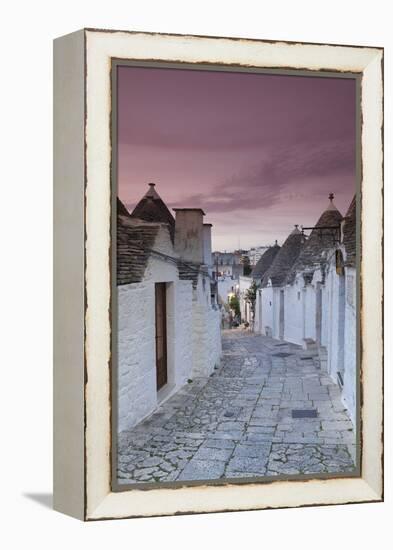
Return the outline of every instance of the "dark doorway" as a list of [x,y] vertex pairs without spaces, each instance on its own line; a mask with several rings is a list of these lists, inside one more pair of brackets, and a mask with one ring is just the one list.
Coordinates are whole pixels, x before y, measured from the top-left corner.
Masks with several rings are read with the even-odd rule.
[[155,283],[155,317],[156,339],[156,370],[157,390],[161,389],[167,382],[167,337],[166,292],[166,283]]

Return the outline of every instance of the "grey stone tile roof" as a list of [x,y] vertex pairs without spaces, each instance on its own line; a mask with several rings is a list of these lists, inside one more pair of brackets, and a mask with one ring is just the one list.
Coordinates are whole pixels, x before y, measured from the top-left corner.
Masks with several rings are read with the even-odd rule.
[[174,242],[175,224],[175,220],[168,208],[155,189],[155,184],[151,183],[149,185],[149,189],[132,211],[131,217],[140,219],[149,222],[167,223],[169,226],[170,235],[173,243]]
[[117,285],[121,285],[142,282],[150,253],[150,249],[154,247],[154,243],[160,228],[159,224],[148,223],[137,220],[127,216],[117,215]]
[[280,245],[276,244],[268,248],[258,261],[251,273],[251,277],[255,280],[262,280],[266,272],[270,267],[280,249]]
[[182,280],[191,280],[194,288],[197,288],[199,274],[203,274],[202,270],[200,265],[196,264],[194,265],[183,263],[179,260],[178,264],[179,278]]
[[349,207],[344,219],[343,228],[343,244],[345,248],[346,254],[346,264],[352,267],[356,267],[356,196],[354,196]]
[[129,212],[122,201],[117,197],[117,215],[130,216],[130,214]]
[[147,264],[149,259],[152,255],[163,259],[163,261],[169,261],[177,266],[180,280],[191,280],[194,288],[198,285],[198,276],[201,274],[209,278],[208,273],[202,265],[183,261],[176,257],[173,251],[173,256],[161,253],[160,250],[155,250],[155,241],[161,228],[168,230],[168,225],[161,223],[153,223],[120,214],[117,217],[117,286],[133,283],[137,283],[143,280]]
[[292,282],[298,273],[303,272],[312,272],[324,263],[327,257],[328,251],[334,248],[335,244],[331,230],[318,230],[318,227],[328,227],[339,226],[342,220],[342,216],[332,202],[327,209],[321,215],[315,227],[304,244],[298,257],[292,268],[287,275],[286,282]]
[[273,286],[279,286],[284,283],[288,274],[298,257],[303,245],[303,238],[302,234],[296,226],[284,243],[276,255],[273,262],[270,267],[266,272],[261,282],[262,286],[267,286],[270,279]]

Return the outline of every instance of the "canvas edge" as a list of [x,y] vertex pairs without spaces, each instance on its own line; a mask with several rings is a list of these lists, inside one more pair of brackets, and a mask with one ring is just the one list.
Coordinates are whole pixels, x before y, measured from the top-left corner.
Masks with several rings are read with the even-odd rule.
[[53,299],[53,450],[53,506],[55,510],[80,519],[85,519],[84,395],[84,310],[85,300],[84,247],[85,113],[85,77],[84,56],[85,32],[81,30],[54,40],[53,47],[53,207],[54,224],[53,233],[54,276]]
[[[106,489],[101,483],[101,487],[98,492],[94,487],[96,474],[89,467],[89,453],[91,458],[94,457],[94,441],[97,442],[96,438],[97,434],[94,434],[94,429],[89,431],[89,422],[87,425],[87,438],[89,438],[86,460],[87,460],[87,484],[86,489],[88,493],[86,496],[88,499],[87,503],[88,505],[86,512],[85,519],[104,519],[118,517],[138,517],[150,515],[161,515],[181,513],[201,513],[204,511],[214,512],[215,511],[224,511],[225,507],[222,506],[217,509],[201,510],[190,494],[190,501],[195,503],[194,509],[181,510],[177,508],[171,511],[162,510],[161,513],[156,513],[153,508],[148,512],[138,510],[135,514],[135,507],[129,508],[129,511],[116,509],[117,505],[114,506],[113,497],[114,493],[110,493],[109,487],[106,483]],[[351,494],[355,496],[357,492],[361,487],[365,500],[359,495],[352,497],[354,502],[367,501],[380,501],[383,497],[382,466],[381,462],[381,468],[374,469],[374,473],[370,477],[370,473],[367,469],[363,472],[364,476],[363,479],[350,480]],[[325,496],[320,499],[313,499],[312,503],[305,502],[285,504],[285,502],[272,504],[266,503],[256,507],[251,504],[248,509],[259,509],[275,507],[298,506],[302,506],[324,504],[334,504],[339,503],[343,494],[341,489],[341,496],[337,501],[327,502]],[[383,51],[379,48],[371,48],[367,47],[368,56],[367,57],[367,63],[361,68],[358,60],[356,64],[355,71],[363,70],[364,74],[363,78],[367,77],[367,67],[371,67],[374,61],[378,61],[380,69],[383,56]],[[374,435],[374,441],[376,444],[377,454],[379,453],[382,460],[382,439],[381,441],[382,423],[379,427],[379,419],[377,419],[378,428]],[[87,408],[87,418],[93,419],[94,411],[94,407],[92,402],[89,398],[89,392],[87,391],[86,395],[88,399]],[[308,482],[296,482],[298,488],[298,483],[303,483],[305,488],[310,486],[315,483],[320,484],[326,488],[326,483],[330,484],[337,480],[327,480],[322,482],[318,481]],[[85,31],[86,35],[90,38],[101,39],[103,31]],[[191,491],[195,494],[198,488],[189,488],[185,489],[173,489],[169,491],[176,491],[177,497],[186,496],[182,491]],[[376,204],[377,213],[377,217],[381,222],[380,226],[382,227],[382,204]],[[382,402],[381,386],[375,388],[374,395]],[[377,325],[379,323],[380,332],[382,337],[382,318],[378,311],[376,318]],[[378,74],[378,70],[376,70],[375,76],[377,80],[377,88],[380,81],[382,87],[382,73]],[[382,287],[378,285],[377,292],[381,294],[376,297],[380,304],[382,300]],[[157,493],[167,493],[167,490],[159,489],[156,491],[151,491],[150,494],[152,496]],[[91,316],[87,315],[86,320],[87,325],[94,317],[93,312],[90,311]],[[87,275],[87,291],[93,281]],[[92,219],[96,219],[97,212],[91,211],[92,205],[90,211],[93,217]],[[294,482],[274,482],[277,484],[293,484]],[[103,55],[102,51],[99,47],[97,53],[99,57]],[[87,348],[87,357],[88,361],[92,359]],[[207,489],[215,491],[216,487],[212,488],[202,487],[201,489]],[[346,501],[351,503],[351,497],[349,493]],[[243,487],[251,489],[255,485],[247,485]],[[380,272],[381,262],[377,266],[377,272]],[[240,507],[229,508],[234,510],[245,509]],[[382,104],[380,110],[380,117],[382,121]],[[367,453],[364,453],[363,460],[367,459]],[[228,491],[229,487],[218,489]],[[301,48],[302,44],[296,44],[296,47]],[[343,49],[351,49],[351,47],[344,46]],[[340,480],[341,488],[343,482],[348,480]],[[382,340],[378,344],[381,349],[382,344]],[[270,42],[268,44],[275,46],[275,43]],[[320,46],[313,46],[311,47],[319,49]],[[89,212],[89,206],[87,201],[87,211]],[[89,188],[87,188],[87,197],[89,194]],[[363,143],[363,146],[368,146],[367,143]],[[355,488],[355,484],[358,484],[358,489]],[[206,499],[206,493],[204,492],[204,499]],[[378,170],[378,166],[375,165],[375,169]],[[375,438],[379,437],[379,443]],[[90,501],[89,496],[94,498]],[[381,152],[382,150],[382,139],[381,141]],[[382,178],[381,180],[381,191],[382,189]],[[322,46],[325,51],[326,46]],[[367,155],[365,155],[364,159],[367,159]],[[277,44],[283,45],[283,42]],[[179,43],[179,47],[181,48],[181,43]],[[93,272],[91,274],[94,280]],[[381,359],[382,361],[382,356],[379,352]],[[143,35],[145,37],[151,35]],[[237,47],[241,47],[240,43]],[[298,68],[297,64],[294,68]],[[178,38],[181,41],[182,37]],[[226,40],[233,40],[231,39],[223,39]],[[382,417],[379,418],[382,422]],[[368,441],[365,446],[368,446]],[[262,485],[257,486],[262,488]],[[102,216],[103,211],[100,212]],[[382,97],[379,99],[382,101]],[[99,33],[100,37],[97,36]],[[333,69],[332,65],[330,68]],[[187,38],[192,39],[192,37]],[[89,489],[91,493],[89,494]],[[367,135],[367,127],[366,132]]]

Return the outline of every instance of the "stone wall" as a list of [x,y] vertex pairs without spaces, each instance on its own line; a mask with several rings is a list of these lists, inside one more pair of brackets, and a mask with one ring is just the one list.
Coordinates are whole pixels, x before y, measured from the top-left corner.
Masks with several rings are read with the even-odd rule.
[[205,278],[205,284],[202,283],[204,278],[201,274],[198,279],[198,283],[197,287],[194,291],[192,306],[192,371],[191,378],[208,376],[213,372],[215,365],[219,366],[222,351],[221,342],[221,314],[219,309],[212,309],[210,299],[209,280]]
[[332,261],[327,270],[326,285],[328,296],[328,307],[326,313],[328,317],[328,337],[327,341],[328,361],[328,372],[336,382],[337,380],[337,373],[339,370],[339,363],[342,358],[342,355],[339,350],[339,344],[340,330],[344,330],[344,325],[340,326],[339,320],[340,300],[340,280],[336,273],[334,263]]
[[357,337],[356,298],[356,270],[353,268],[346,268],[345,282],[346,286],[345,315],[345,354],[344,356],[345,364],[343,394],[343,401],[347,408],[352,421],[356,426],[356,371],[357,363],[356,359],[357,355],[356,343]]
[[[149,259],[143,282],[119,286],[117,290],[118,308],[117,354],[118,376],[118,427],[119,431],[132,427],[154,411],[157,405],[155,341],[155,282],[165,282],[167,286],[167,325],[168,391],[174,391],[185,383],[190,376],[192,368],[192,282],[179,280],[176,264],[163,260],[152,255]],[[154,248],[163,253],[174,255],[168,231],[163,229],[158,235]]]
[[258,289],[256,295],[255,307],[254,328],[254,332],[260,334],[264,334],[263,330],[262,321],[262,289]]
[[[155,282],[166,282],[167,312],[167,359],[168,381],[165,387],[165,398],[175,392],[191,378],[197,376],[208,376],[219,363],[221,355],[220,310],[211,308],[210,287],[210,280],[208,276],[199,275],[197,289],[193,288],[191,280],[179,280],[177,266],[172,262],[159,258],[153,254],[148,261],[143,282],[119,286],[117,290],[118,308],[117,354],[118,376],[118,431],[131,428],[155,410],[162,393],[157,394],[156,383],[155,331]],[[154,249],[170,256],[174,254],[168,231],[162,228],[157,236]]]
[[118,287],[117,295],[118,309],[117,343],[118,393],[118,427],[119,431],[133,426],[152,411],[156,405],[156,395],[155,388],[156,380],[154,336],[154,287],[148,283],[137,283]]
[[300,280],[296,279],[295,284],[285,287],[285,321],[284,340],[286,340],[293,343],[302,345],[304,336],[303,304],[305,292],[301,285]]
[[274,306],[273,301],[273,287],[266,287],[262,289],[261,295],[262,299],[262,318],[260,322],[261,326],[261,333],[271,337],[273,333],[273,310]]

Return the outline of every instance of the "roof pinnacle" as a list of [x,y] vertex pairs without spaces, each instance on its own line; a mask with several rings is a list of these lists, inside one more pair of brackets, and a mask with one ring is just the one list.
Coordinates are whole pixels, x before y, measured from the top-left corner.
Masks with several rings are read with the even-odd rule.
[[337,209],[333,201],[334,197],[334,193],[331,192],[328,197],[329,199],[329,204],[326,210],[337,210]]
[[299,229],[299,225],[297,224],[294,225],[294,230],[292,232],[293,235],[299,234],[301,233]]
[[155,199],[156,199],[160,198],[156,190],[155,189],[155,185],[157,184],[150,182],[152,183],[148,183],[149,188],[145,195],[146,198]]

